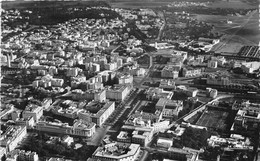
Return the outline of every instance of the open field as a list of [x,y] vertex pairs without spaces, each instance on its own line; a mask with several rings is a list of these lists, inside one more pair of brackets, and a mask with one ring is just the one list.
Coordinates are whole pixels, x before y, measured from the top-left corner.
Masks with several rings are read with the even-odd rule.
[[214,128],[222,130],[225,130],[226,126],[227,126],[225,122],[226,118],[227,120],[228,112],[221,111],[217,110],[206,110],[201,116],[197,122],[196,125],[204,126],[210,128]]
[[215,8],[230,8],[245,9],[252,9],[257,8],[257,6],[253,4],[255,4],[257,1],[257,0],[255,0],[256,2],[254,3],[247,2],[244,0],[245,1],[239,0],[230,0],[229,2],[225,1],[218,1],[213,3],[208,7]]
[[[259,21],[259,14],[256,10],[245,16],[238,15],[234,16],[228,15],[229,16],[211,15],[195,15],[195,18],[199,20],[199,21],[203,21],[211,24],[214,25],[214,31],[228,35],[229,35],[229,38],[225,37],[221,42],[225,45],[220,45],[222,46],[224,51],[228,48],[224,46],[226,46],[230,47],[230,45],[237,46],[240,44],[244,45],[245,44],[258,45],[259,43],[260,38]],[[229,21],[232,23],[227,23],[227,21]],[[221,50],[222,48],[218,49]]]

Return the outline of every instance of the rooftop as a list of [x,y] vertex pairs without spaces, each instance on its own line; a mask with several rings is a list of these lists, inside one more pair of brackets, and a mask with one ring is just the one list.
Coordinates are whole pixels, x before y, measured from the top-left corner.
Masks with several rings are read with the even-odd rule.
[[111,143],[102,147],[98,147],[96,151],[94,152],[93,156],[100,157],[115,159],[118,159],[128,157],[135,155],[138,150],[139,150],[140,146],[139,144],[130,144],[117,142],[115,143]]

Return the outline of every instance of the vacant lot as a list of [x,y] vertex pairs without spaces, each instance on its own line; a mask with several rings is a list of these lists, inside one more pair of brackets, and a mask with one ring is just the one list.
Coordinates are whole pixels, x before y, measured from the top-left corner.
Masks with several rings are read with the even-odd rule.
[[209,128],[213,128],[221,130],[225,130],[226,126],[227,126],[225,122],[226,118],[227,120],[228,112],[221,111],[217,110],[206,110],[202,115],[199,120],[198,120],[196,124],[202,126],[208,127]]

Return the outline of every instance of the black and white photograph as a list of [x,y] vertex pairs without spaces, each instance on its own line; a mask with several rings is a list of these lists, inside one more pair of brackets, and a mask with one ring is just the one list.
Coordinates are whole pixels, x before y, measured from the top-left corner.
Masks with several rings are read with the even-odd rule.
[[0,101],[0,161],[260,161],[260,0],[68,0],[0,0],[0,69]]

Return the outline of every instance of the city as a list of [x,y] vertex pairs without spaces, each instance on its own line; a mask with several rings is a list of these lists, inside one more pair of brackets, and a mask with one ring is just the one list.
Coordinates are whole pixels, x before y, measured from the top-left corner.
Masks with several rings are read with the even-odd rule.
[[92,1],[3,1],[1,5],[1,107],[1,126],[0,157],[2,161],[162,161],[258,161],[260,156],[260,43],[259,12],[257,0],[185,0],[165,0],[158,2],[149,0],[141,1],[118,0]]

